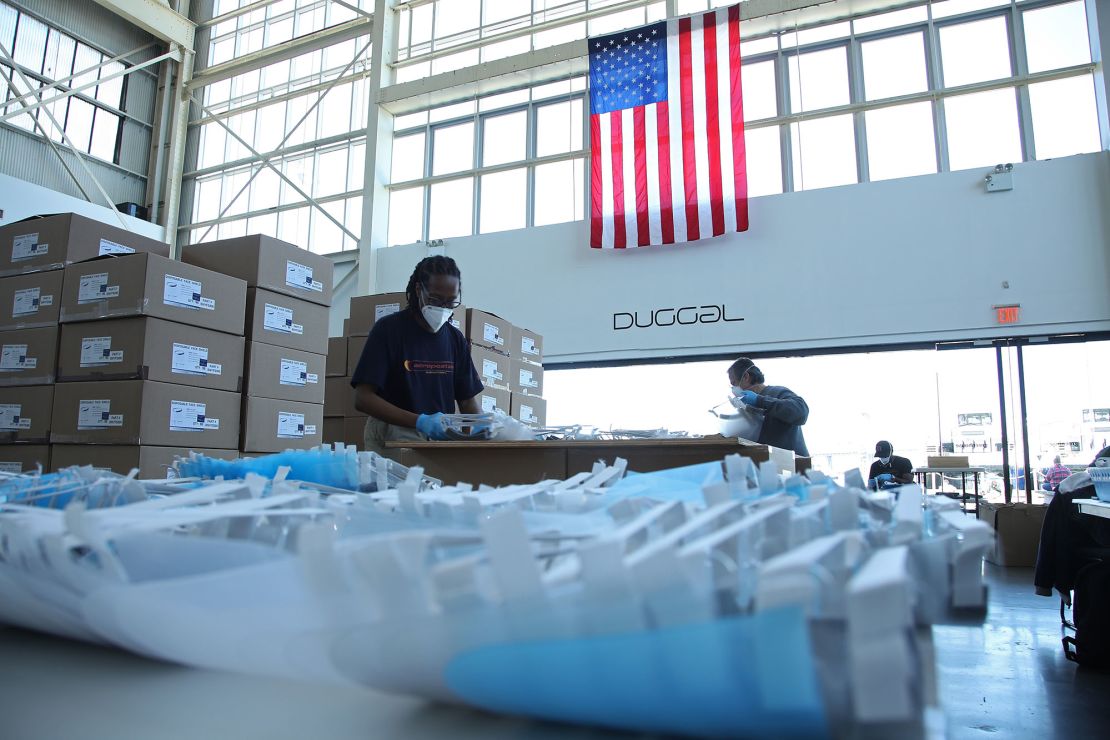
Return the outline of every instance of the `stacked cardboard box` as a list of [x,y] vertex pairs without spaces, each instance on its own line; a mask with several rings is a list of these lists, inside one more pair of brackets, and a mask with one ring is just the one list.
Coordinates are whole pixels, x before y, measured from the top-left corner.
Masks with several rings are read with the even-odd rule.
[[356,365],[366,337],[355,338],[352,349],[353,355],[348,354],[349,339],[345,337],[329,338],[327,362],[327,377],[325,383],[324,431],[323,440],[328,443],[340,442],[362,447],[366,415],[354,408],[354,392],[350,385],[350,374],[354,367],[347,367],[351,357]]
[[546,401],[543,397],[542,335],[521,327],[513,326],[511,388],[512,392],[511,415],[528,424],[541,427],[546,426],[547,418]]
[[322,442],[328,317],[332,296],[332,260],[268,236],[253,235],[187,246],[182,251],[182,261],[238,277],[247,283],[246,320],[247,341],[242,433],[239,450],[250,453],[267,453],[314,447]]
[[[73,213],[31,217],[0,228],[0,471],[17,472],[51,467],[50,442],[55,396],[56,359],[59,335],[59,319],[65,266],[106,255],[123,255],[135,252],[168,255],[169,245]],[[88,464],[93,456],[86,454],[75,463]]]
[[[92,463],[124,473],[137,466],[142,477],[164,477],[174,456],[190,451],[234,450],[238,443],[243,362],[243,313],[246,297],[245,281],[153,254],[133,254],[99,258],[65,267],[59,315],[61,323],[51,433],[53,467]],[[88,445],[108,445],[90,452]]]
[[477,309],[467,309],[466,334],[472,348],[472,358],[486,388],[481,397],[483,411],[500,410],[530,425],[542,427],[546,425],[546,402],[543,397],[542,335],[514,325],[495,314]]

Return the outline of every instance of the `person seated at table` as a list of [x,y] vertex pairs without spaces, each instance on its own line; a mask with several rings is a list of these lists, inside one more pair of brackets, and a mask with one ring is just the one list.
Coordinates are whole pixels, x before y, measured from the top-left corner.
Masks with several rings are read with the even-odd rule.
[[1044,470],[1043,474],[1044,478],[1042,485],[1043,490],[1053,491],[1067,478],[1072,475],[1072,471],[1067,467],[1063,465],[1060,456],[1056,455],[1053,460],[1053,466]]
[[[1066,603],[1070,603],[1070,593],[1074,586],[1076,576],[1081,568],[1095,559],[1110,557],[1110,519],[1080,513],[1073,503],[1077,499],[1095,498],[1095,490],[1089,474],[1085,470],[1071,475],[1059,484],[1055,495],[1046,510],[1039,541],[1034,574],[1035,594],[1051,597],[1053,589],[1059,592]],[[1097,455],[1089,467],[1110,467],[1110,447],[1105,447]]]
[[868,485],[873,490],[879,490],[884,488],[895,487],[913,482],[913,464],[906,458],[893,455],[893,447],[889,441],[882,440],[876,443],[874,455],[877,459],[871,465],[868,477]]
[[406,291],[407,305],[405,309],[377,320],[372,327],[351,380],[355,393],[354,407],[369,415],[364,431],[364,448],[392,458],[383,444],[387,441],[447,440],[443,415],[455,413],[456,403],[461,413],[481,413],[479,395],[484,388],[474,365],[466,337],[449,322],[453,310],[461,304],[461,274],[454,260],[444,256],[431,256],[420,261],[409,279]]

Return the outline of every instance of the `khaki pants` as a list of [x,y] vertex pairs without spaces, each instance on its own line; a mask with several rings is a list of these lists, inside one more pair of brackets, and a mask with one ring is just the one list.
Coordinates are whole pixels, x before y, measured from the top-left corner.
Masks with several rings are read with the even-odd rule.
[[364,429],[364,449],[394,460],[399,462],[396,449],[387,449],[384,443],[388,441],[427,441],[423,434],[414,429],[396,426],[372,417],[368,417]]

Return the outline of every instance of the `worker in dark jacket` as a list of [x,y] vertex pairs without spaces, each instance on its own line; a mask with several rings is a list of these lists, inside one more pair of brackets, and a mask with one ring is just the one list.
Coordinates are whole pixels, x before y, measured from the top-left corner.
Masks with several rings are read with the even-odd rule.
[[803,457],[809,455],[801,429],[808,419],[809,409],[804,399],[785,387],[767,385],[762,371],[748,358],[739,358],[728,368],[728,376],[733,394],[738,402],[763,412],[763,423],[758,439],[759,443],[792,450]]

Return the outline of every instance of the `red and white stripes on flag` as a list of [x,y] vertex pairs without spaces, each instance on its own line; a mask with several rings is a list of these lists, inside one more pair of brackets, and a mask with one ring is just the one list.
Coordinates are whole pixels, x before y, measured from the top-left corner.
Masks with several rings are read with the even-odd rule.
[[[591,181],[590,246],[597,248],[622,248],[685,242],[748,229],[746,168],[742,103],[739,5],[694,16],[666,21],[666,88],[657,101],[599,113],[591,104]],[[591,50],[616,40],[616,49],[651,26],[589,40]],[[591,53],[591,87],[600,83],[594,72],[595,58]]]

